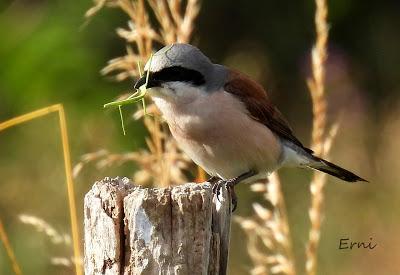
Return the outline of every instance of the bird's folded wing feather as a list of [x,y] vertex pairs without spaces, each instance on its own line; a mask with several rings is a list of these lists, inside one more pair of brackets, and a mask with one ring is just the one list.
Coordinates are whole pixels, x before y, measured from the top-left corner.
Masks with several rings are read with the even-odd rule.
[[304,147],[302,143],[295,137],[287,121],[276,107],[272,103],[269,99],[266,92],[261,85],[252,80],[248,76],[236,71],[232,70],[224,87],[225,91],[235,96],[244,103],[251,117],[257,121],[265,125],[276,134],[280,137],[293,143],[306,150],[307,152],[312,153],[310,149]]

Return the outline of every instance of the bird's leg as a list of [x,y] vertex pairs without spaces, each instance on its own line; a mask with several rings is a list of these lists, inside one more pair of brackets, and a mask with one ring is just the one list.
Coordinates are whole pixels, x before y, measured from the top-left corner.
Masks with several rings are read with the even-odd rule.
[[239,176],[232,179],[227,180],[225,183],[226,188],[230,191],[231,195],[232,205],[232,212],[234,212],[236,210],[238,201],[237,196],[235,192],[234,188],[238,183],[255,175],[257,173],[253,170],[249,170],[249,171],[240,175]]
[[225,180],[220,180],[214,185],[213,190],[213,192],[217,195],[217,199],[220,193],[220,188],[221,188],[223,184],[230,192],[231,193],[232,205],[233,206],[232,211],[233,212],[236,210],[237,206],[237,197],[234,189],[235,185],[236,185],[240,182],[257,174],[254,170],[250,170],[247,172],[242,174],[237,177],[231,179]]

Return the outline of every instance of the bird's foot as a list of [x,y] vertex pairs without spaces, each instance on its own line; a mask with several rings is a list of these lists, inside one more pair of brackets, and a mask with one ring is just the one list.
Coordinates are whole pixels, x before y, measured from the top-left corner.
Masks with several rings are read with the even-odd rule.
[[230,192],[232,205],[232,213],[236,210],[238,202],[238,200],[234,189],[235,185],[244,180],[256,175],[256,171],[252,170],[247,171],[249,172],[244,173],[237,177],[231,179],[225,180],[219,180],[214,184],[213,188],[213,192],[217,197],[218,201],[219,200],[220,190],[223,186]]
[[216,181],[213,186],[212,190],[215,195],[216,195],[218,200],[220,201],[219,198],[220,193],[220,189],[221,189],[225,182],[226,181],[221,179],[217,181]]
[[231,196],[232,212],[233,212],[236,210],[238,201],[234,188],[234,187],[237,183],[237,180],[235,179],[232,179],[228,180],[219,180],[214,184],[213,188],[213,192],[216,196],[219,202],[220,200],[219,196],[221,192],[221,189],[224,185],[226,189],[227,189]]

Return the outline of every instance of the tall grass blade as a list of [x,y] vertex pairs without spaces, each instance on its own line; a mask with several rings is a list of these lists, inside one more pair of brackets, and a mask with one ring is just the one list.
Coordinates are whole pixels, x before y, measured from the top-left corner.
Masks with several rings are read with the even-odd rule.
[[[73,240],[73,247],[75,261],[76,275],[83,275],[83,271],[81,261],[81,251],[79,243],[80,238],[79,235],[76,206],[74,194],[74,189],[72,177],[72,173],[70,153],[66,120],[64,109],[62,104],[56,104],[10,119],[4,122],[0,123],[0,131],[46,115],[54,112],[58,112],[61,135],[63,151],[65,171],[66,175],[68,198],[70,214],[72,236]],[[2,239],[4,243],[3,237]],[[11,246],[9,246],[10,250]]]
[[18,263],[13,250],[10,244],[7,234],[5,230],[2,222],[0,218],[0,238],[4,246],[9,259],[11,259],[10,260],[14,274],[19,275],[23,274],[22,273],[21,269]]

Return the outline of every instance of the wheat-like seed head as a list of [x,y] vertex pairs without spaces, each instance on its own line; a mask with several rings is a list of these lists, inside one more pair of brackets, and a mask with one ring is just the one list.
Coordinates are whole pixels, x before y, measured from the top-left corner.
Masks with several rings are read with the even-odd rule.
[[328,9],[326,4],[326,0],[315,0],[317,8],[316,9],[315,19],[316,29],[316,42],[312,52],[312,77],[307,82],[309,87],[312,100],[313,112],[313,123],[312,140],[311,144],[313,149],[317,155],[323,155],[323,149],[322,145],[325,132],[326,122],[326,107],[325,88],[324,84],[325,80],[325,62],[327,58],[327,50],[328,30],[327,17]]
[[[138,62],[144,64],[151,55],[155,43],[165,45],[178,42],[185,43],[190,42],[194,27],[194,22],[200,10],[200,0],[139,0],[135,1],[129,0],[94,0],[94,6],[87,11],[85,17],[90,18],[105,6],[118,8],[128,15],[129,20],[126,28],[117,27],[117,34],[126,41],[126,55],[112,59],[108,62],[107,66],[102,69],[101,73],[109,75],[114,73],[116,80],[121,81],[139,76]],[[143,118],[144,123],[149,133],[149,137],[145,140],[149,149],[131,153],[112,154],[101,151],[86,155],[74,168],[76,176],[87,163],[94,161],[99,169],[117,164],[121,164],[128,161],[133,161],[140,166],[134,177],[135,182],[139,184],[153,184],[157,186],[167,186],[187,181],[185,174],[192,169],[193,164],[178,148],[163,121],[159,118],[159,113],[155,105],[151,103],[147,107],[147,112],[152,116],[144,116],[144,112],[140,110],[134,115],[135,119]],[[157,21],[153,25],[149,19],[151,13]]]
[[[189,0],[185,1],[181,0],[139,0],[135,1],[129,0],[94,0],[94,6],[87,11],[85,15],[88,19],[93,16],[105,6],[119,8],[130,17],[126,28],[117,28],[117,34],[126,41],[127,50],[126,55],[110,60],[107,65],[102,71],[103,74],[108,74],[116,72],[116,78],[119,82],[130,77],[137,77],[139,73],[136,65],[138,61],[143,63],[147,61],[153,50],[154,43],[167,45],[178,42],[181,43],[186,43],[190,42],[194,28],[194,23],[200,11],[200,0]],[[150,13],[154,15],[157,21],[155,25],[151,24],[149,18]],[[146,2],[150,6],[150,10],[147,6]]]
[[[24,224],[32,226],[36,231],[45,235],[49,239],[52,244],[57,245],[63,245],[67,247],[71,247],[72,242],[71,241],[71,236],[68,234],[64,234],[55,229],[51,224],[47,222],[43,219],[32,215],[22,214],[18,216],[20,221]],[[72,255],[69,257],[51,257],[50,261],[52,265],[61,266],[72,268],[75,264],[83,265],[83,259],[77,259]]]
[[258,203],[253,203],[254,216],[247,218],[239,217],[235,219],[243,229],[247,237],[247,249],[250,257],[253,263],[253,269],[249,272],[254,275],[281,274],[295,274],[294,260],[289,229],[284,201],[280,188],[280,181],[278,175],[275,173],[270,176],[269,182],[257,183],[251,185],[252,191],[263,193],[264,199],[272,205],[272,209],[267,208]]
[[[316,154],[326,158],[337,130],[336,126],[329,136],[325,138],[326,132],[326,112],[325,83],[325,64],[327,57],[328,26],[327,21],[328,8],[325,0],[315,0],[316,6],[315,18],[316,32],[316,42],[312,52],[312,77],[307,80],[312,100],[313,112],[313,123],[312,140],[311,145]],[[306,247],[306,271],[308,275],[315,275],[317,267],[317,249],[319,243],[322,219],[322,207],[324,198],[323,191],[326,181],[326,174],[316,172],[313,176],[310,186],[311,198],[311,205],[309,211],[310,220],[311,224],[309,234],[309,240]]]
[[[324,197],[323,189],[326,183],[326,179],[327,175],[324,173],[320,173],[316,172],[313,176],[310,187],[311,196],[311,205],[309,210],[309,214],[311,225],[309,233],[309,239],[308,243],[306,247],[306,269],[307,273],[312,275],[316,274],[317,261],[317,250],[320,238],[322,221],[323,217],[322,210],[323,205]],[[330,152],[333,141],[335,139],[338,129],[338,122],[330,128],[329,132],[322,145],[324,152],[324,157],[326,158]]]
[[46,235],[53,244],[62,244],[68,246],[72,245],[71,244],[71,238],[69,234],[63,234],[59,232],[52,226],[49,223],[42,219],[38,217],[30,215],[22,214],[20,216],[19,214],[19,219],[22,223],[33,226],[33,228],[37,231]]
[[[328,152],[335,134],[333,134],[325,138],[326,124],[326,102],[324,82],[325,82],[325,62],[327,58],[327,52],[328,30],[327,17],[328,9],[326,4],[326,0],[315,0],[317,7],[315,17],[316,30],[317,36],[315,45],[312,51],[312,77],[307,80],[312,100],[313,116],[313,126],[311,147],[317,155],[324,156]],[[310,231],[310,240],[307,249],[307,270],[308,274],[315,274],[316,266],[316,250],[319,240],[323,195],[322,191],[327,177],[321,173],[317,173],[314,177],[311,183],[312,203],[310,209],[311,228]],[[278,184],[268,187],[269,199],[274,206],[279,201],[284,208],[283,198]],[[276,238],[281,237],[281,241],[286,239],[282,237],[282,233],[288,237],[289,226],[287,222],[282,221],[276,224],[280,224],[280,231],[276,231]],[[252,189],[262,191],[264,187],[257,185]],[[292,250],[286,247],[287,254]],[[284,221],[286,215],[282,215]]]

